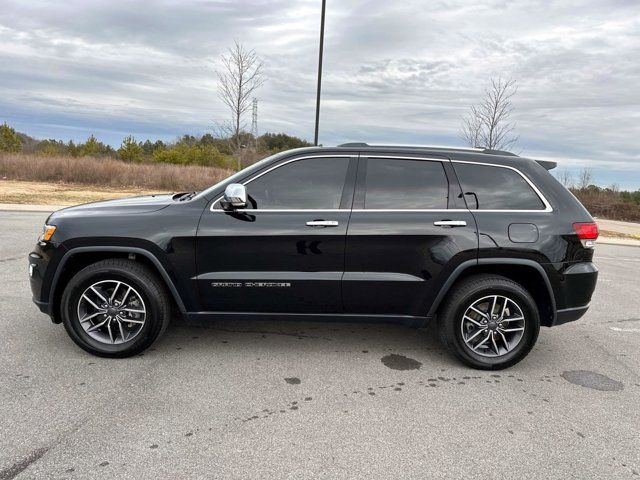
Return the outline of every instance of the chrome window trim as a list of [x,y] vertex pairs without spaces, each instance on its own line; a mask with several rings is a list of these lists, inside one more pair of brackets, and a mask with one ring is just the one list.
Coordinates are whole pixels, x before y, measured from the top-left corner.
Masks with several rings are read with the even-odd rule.
[[352,212],[357,213],[369,213],[367,212],[376,213],[381,213],[385,212],[398,213],[406,212],[410,213],[414,212],[417,213],[450,212],[454,213],[469,212],[469,210],[465,209],[353,209]]
[[[282,212],[291,213],[319,212],[349,212],[352,210],[346,209],[234,209],[233,212],[248,213],[270,213],[268,212],[277,213],[284,213]],[[211,211],[218,212],[229,213],[228,211],[216,209]]]
[[[472,164],[501,168],[512,170],[519,174],[534,191],[546,208],[533,210],[529,209],[239,209],[234,211],[242,213],[293,213],[316,212],[336,212],[373,213],[404,213],[422,213],[439,212],[460,213],[464,212],[481,213],[549,213],[554,211],[547,199],[531,180],[518,169],[511,166],[475,161],[455,160],[444,157],[406,156],[374,155],[363,154],[361,157],[381,159],[388,158],[395,159],[420,160]],[[281,163],[272,167],[242,183],[246,185],[258,178],[276,169],[293,162],[313,158],[358,158],[358,155],[328,155],[312,155],[295,158]],[[229,213],[224,210],[214,208],[223,197],[221,196],[211,204],[210,211],[214,213]]]
[[[307,159],[318,158],[358,158],[358,155],[349,154],[351,155],[329,155],[326,154],[322,155],[314,155],[299,157],[280,163],[262,172],[241,183],[246,186],[254,180],[276,169],[293,162]],[[341,209],[238,209],[234,212],[324,212],[351,211],[348,209],[339,210]],[[215,205],[224,197],[222,195],[211,204],[210,211],[214,213],[220,212],[224,213],[228,213],[226,210],[214,209]]]
[[547,213],[553,210],[504,210],[494,209],[490,210],[454,209],[353,209],[352,212],[357,213],[366,213],[370,212],[375,213],[381,213],[385,212],[392,213],[448,213],[479,213],[483,212],[488,213]]
[[524,213],[544,213],[553,212],[553,209],[547,199],[531,180],[518,169],[514,167],[510,166],[474,161],[451,160],[452,163],[460,163],[481,165],[500,168],[505,168],[514,171],[522,177],[538,196],[543,203],[545,209],[524,209],[520,210],[516,209],[491,209],[483,210],[481,209],[469,210],[473,212],[485,212],[494,213],[501,212]]

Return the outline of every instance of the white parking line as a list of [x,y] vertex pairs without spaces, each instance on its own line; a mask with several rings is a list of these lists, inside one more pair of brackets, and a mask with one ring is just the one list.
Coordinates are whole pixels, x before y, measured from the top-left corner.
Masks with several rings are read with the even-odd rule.
[[640,329],[636,328],[624,328],[614,327],[610,327],[609,326],[610,330],[620,332],[627,332],[640,333]]
[[629,258],[615,257],[611,257],[595,256],[594,259],[595,261],[602,260],[615,260],[619,262],[640,262],[640,258]]

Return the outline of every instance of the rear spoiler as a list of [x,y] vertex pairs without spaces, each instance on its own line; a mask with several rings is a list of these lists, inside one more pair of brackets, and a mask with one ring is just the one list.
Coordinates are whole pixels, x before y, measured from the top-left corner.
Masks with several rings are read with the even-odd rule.
[[536,162],[547,170],[551,170],[557,167],[557,162],[550,161],[536,160],[535,159]]

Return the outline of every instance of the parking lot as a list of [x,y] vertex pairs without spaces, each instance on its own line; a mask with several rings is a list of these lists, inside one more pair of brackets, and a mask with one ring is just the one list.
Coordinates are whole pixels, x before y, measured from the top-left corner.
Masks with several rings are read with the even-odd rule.
[[141,356],[122,360],[97,359],[78,348],[67,336],[62,326],[53,324],[31,303],[26,258],[47,214],[0,211],[0,479],[19,478],[381,478],[638,478],[640,465],[640,247],[597,245],[596,262],[601,274],[590,312],[576,323],[541,331],[537,346],[523,362],[503,372],[480,372],[464,367],[438,345],[433,332],[394,325],[264,322],[217,322],[207,326],[190,326],[174,321],[162,339]]

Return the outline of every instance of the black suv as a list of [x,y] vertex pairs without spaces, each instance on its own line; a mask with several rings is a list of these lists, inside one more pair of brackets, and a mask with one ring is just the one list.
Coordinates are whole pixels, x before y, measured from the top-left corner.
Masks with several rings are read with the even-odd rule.
[[250,318],[340,319],[346,321],[395,321],[418,327],[435,320],[443,342],[464,362],[476,368],[495,369],[511,366],[526,356],[536,342],[540,326],[552,326],[579,319],[587,310],[596,282],[598,272],[591,259],[598,229],[586,209],[548,172],[556,164],[522,158],[507,152],[473,149],[379,146],[357,143],[338,146],[297,149],[274,155],[199,193],[146,196],[70,207],[51,214],[35,249],[29,256],[29,270],[34,302],[57,323],[62,322],[71,338],[89,353],[111,357],[131,356],[145,349],[164,331],[175,308],[187,319]]

